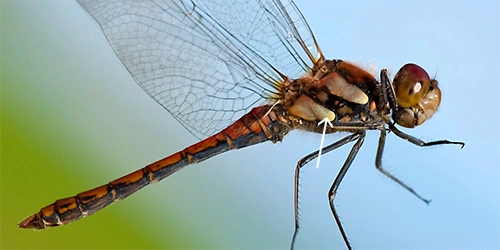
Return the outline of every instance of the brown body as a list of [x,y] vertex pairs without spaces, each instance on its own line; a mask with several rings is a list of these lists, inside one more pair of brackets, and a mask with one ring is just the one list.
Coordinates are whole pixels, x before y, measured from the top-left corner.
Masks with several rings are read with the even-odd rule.
[[115,201],[121,200],[149,184],[159,181],[187,165],[199,162],[229,150],[240,148],[269,140],[279,141],[290,129],[278,121],[274,111],[265,115],[270,106],[262,106],[253,109],[250,113],[245,115],[235,123],[217,134],[147,166],[102,186],[80,193],[75,196],[59,200],[43,208],[37,213],[25,219],[19,226],[26,228],[43,229],[49,227],[64,225],[94,213]]
[[[377,82],[373,76],[356,65],[340,61],[326,61],[316,72],[291,82],[285,82],[281,90],[279,99],[288,101],[281,103],[257,107],[234,123],[222,131],[185,149],[102,186],[80,193],[75,196],[58,200],[22,221],[19,226],[24,228],[43,229],[49,227],[64,225],[97,212],[115,201],[121,200],[149,184],[159,181],[187,165],[199,162],[229,150],[236,149],[267,141],[278,142],[291,130],[298,129],[319,133],[323,133],[323,127],[316,124],[327,116],[335,124],[336,128],[328,128],[326,133],[357,130],[356,125],[363,126],[370,123],[374,127],[383,126],[383,118],[379,116],[375,106],[378,96],[376,89]],[[337,82],[345,82],[342,89],[336,88]],[[358,100],[358,102],[347,101],[346,99]],[[347,125],[342,130],[342,124]],[[344,99],[342,95],[349,96]],[[361,104],[359,100],[365,100]]]

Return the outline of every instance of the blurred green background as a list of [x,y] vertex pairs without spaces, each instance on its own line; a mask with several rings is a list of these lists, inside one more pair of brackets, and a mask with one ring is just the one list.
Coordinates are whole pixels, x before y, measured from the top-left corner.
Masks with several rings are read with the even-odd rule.
[[[70,196],[106,183],[177,151],[196,141],[183,127],[139,88],[115,56],[97,26],[74,1],[2,1],[1,11],[1,137],[1,248],[222,248],[270,246],[268,241],[272,236],[265,232],[273,227],[261,222],[266,206],[251,205],[259,199],[245,200],[253,194],[253,190],[245,197],[230,187],[240,183],[231,172],[238,156],[226,157],[197,168],[183,170],[176,174],[177,178],[154,185],[90,217],[66,226],[37,232],[17,228],[17,222],[58,199]],[[248,232],[261,230],[263,234],[253,236]],[[221,175],[215,171],[226,171]],[[223,204],[227,200],[233,204]]]

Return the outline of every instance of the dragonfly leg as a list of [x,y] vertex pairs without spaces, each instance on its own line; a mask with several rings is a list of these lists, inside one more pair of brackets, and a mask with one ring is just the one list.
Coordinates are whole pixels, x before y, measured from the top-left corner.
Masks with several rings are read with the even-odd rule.
[[329,202],[331,210],[343,239],[348,249],[351,250],[352,247],[348,239],[344,229],[340,220],[340,218],[335,208],[334,201],[336,194],[338,188],[348,170],[356,156],[364,141],[365,131],[361,131],[357,133],[358,139],[352,148],[342,167],[336,177],[328,193]]
[[[298,232],[299,228],[299,214],[298,209],[299,201],[298,203],[300,172],[301,168],[311,161],[317,158],[319,153],[319,149],[309,154],[298,161],[295,171],[294,182],[294,206],[295,224],[295,228],[291,244],[291,249],[293,249]],[[356,133],[345,137],[340,140],[322,148],[322,155],[343,146],[348,143],[357,140],[361,135],[361,133]]]
[[382,69],[380,75],[379,96],[380,94],[379,101],[379,102],[377,106],[379,108],[379,112],[383,113],[384,114],[388,114],[390,109],[391,110],[395,111],[397,110],[397,106],[395,96],[387,69]]
[[450,144],[455,144],[460,145],[462,149],[465,145],[465,143],[464,142],[460,142],[444,140],[440,140],[428,142],[425,142],[421,140],[403,132],[397,129],[393,124],[389,124],[389,127],[390,131],[394,132],[394,134],[403,139],[410,142],[411,143],[421,147]]
[[411,188],[400,180],[391,174],[383,168],[382,163],[382,157],[385,144],[386,136],[386,130],[384,129],[380,131],[380,135],[379,140],[377,152],[375,165],[377,169],[378,170],[383,174],[389,178],[397,183],[408,191],[427,204],[428,204],[432,201],[424,198]]

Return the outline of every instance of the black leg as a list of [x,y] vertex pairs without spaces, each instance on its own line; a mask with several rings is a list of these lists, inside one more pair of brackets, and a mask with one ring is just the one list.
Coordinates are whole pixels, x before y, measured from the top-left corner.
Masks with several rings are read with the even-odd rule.
[[386,137],[386,133],[385,129],[380,131],[380,136],[378,146],[378,147],[375,164],[377,169],[383,174],[400,185],[401,186],[414,195],[419,199],[423,201],[427,204],[428,204],[432,201],[427,199],[426,199],[421,196],[417,193],[411,188],[400,180],[394,176],[384,169],[383,170],[382,161],[382,157],[385,144]]
[[[295,226],[295,230],[292,239],[291,245],[291,249],[293,249],[295,243],[296,237],[298,233],[299,227],[298,201],[300,173],[301,168],[311,161],[318,157],[319,150],[311,153],[299,160],[296,167],[294,181],[294,204]],[[327,146],[322,149],[322,154],[325,154],[338,148],[348,143],[356,140],[360,137],[361,133],[356,133],[345,137],[340,140],[333,143]],[[363,132],[363,138],[364,136],[364,130]]]
[[388,103],[391,110],[394,112],[397,110],[397,103],[393,87],[390,81],[389,75],[386,69],[382,69],[380,74],[381,84],[381,89],[378,91],[381,91],[384,98],[385,103],[381,103],[385,106]]
[[334,181],[328,193],[329,202],[331,210],[336,222],[340,232],[348,249],[351,250],[352,248],[351,244],[350,244],[337,212],[334,205],[334,201],[336,194],[338,188],[348,170],[356,156],[364,141],[365,131],[361,131],[357,134],[359,138],[352,148],[348,156],[339,172]]
[[412,136],[401,131],[396,128],[393,124],[389,124],[389,128],[393,133],[399,137],[416,145],[422,147],[438,145],[453,144],[461,145],[461,149],[465,146],[465,142],[459,142],[444,140],[433,141],[429,142],[425,142]]

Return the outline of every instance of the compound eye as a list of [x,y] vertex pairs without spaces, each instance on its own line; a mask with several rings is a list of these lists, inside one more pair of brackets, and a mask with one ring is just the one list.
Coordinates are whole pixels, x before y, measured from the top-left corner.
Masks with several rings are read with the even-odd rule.
[[403,108],[407,108],[412,107],[418,104],[420,100],[424,97],[429,90],[431,84],[431,80],[428,74],[424,69],[419,66],[415,64],[410,63],[405,65],[399,70],[394,79],[393,84],[395,92],[398,105]]

